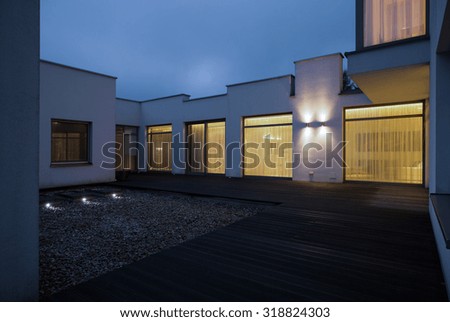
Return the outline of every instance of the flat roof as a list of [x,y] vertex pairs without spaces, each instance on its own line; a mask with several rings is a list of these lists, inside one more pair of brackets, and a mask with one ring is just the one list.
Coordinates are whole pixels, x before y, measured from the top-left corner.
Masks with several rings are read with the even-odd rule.
[[140,101],[141,103],[155,101],[160,100],[173,98],[177,97],[184,96],[189,98],[190,96],[190,95],[182,93],[183,94],[179,94],[168,96],[158,98],[150,99],[142,101]]
[[46,63],[62,67],[75,70],[92,74],[96,75],[110,78],[117,79],[117,77],[109,75],[96,72],[88,70],[75,67],[58,63],[52,61],[41,59],[40,62]]
[[220,97],[227,96],[227,93],[223,93],[225,94],[221,94],[213,95],[209,96],[201,97],[190,99],[187,101],[185,102],[190,102],[195,101],[207,99],[216,98]]
[[244,85],[251,84],[255,83],[269,81],[284,78],[288,77],[295,78],[295,76],[291,74],[286,74],[288,75],[285,75],[273,77],[262,79],[251,81],[244,82],[227,85],[226,86],[226,87],[230,87]]
[[138,103],[140,103],[140,101],[129,99],[124,98],[116,97],[116,99],[120,100],[133,102]]

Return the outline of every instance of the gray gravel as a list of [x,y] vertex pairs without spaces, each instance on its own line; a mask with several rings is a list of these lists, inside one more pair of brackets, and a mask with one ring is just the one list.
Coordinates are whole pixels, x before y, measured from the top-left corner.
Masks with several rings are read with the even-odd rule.
[[[62,191],[54,191],[41,195],[40,228],[40,296],[48,296],[63,289],[87,280],[145,257],[255,214],[261,209],[262,205],[211,198],[202,198],[179,194],[133,190],[121,190],[114,198],[110,187],[95,187],[88,191],[81,189],[68,191],[73,195],[73,199],[67,198],[67,191],[61,196]],[[86,191],[87,201],[83,202],[80,198]]]

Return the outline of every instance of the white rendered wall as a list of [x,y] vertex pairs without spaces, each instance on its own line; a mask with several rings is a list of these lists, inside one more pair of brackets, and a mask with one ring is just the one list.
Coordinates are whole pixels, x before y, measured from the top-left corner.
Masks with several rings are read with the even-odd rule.
[[[293,113],[293,144],[295,153],[301,154],[304,146],[310,143],[320,144],[325,150],[320,151],[310,150],[309,161],[321,160],[323,165],[315,169],[310,169],[302,163],[293,171],[293,180],[328,182],[343,182],[343,165],[335,161],[328,168],[325,163],[326,133],[332,133],[332,148],[343,139],[343,107],[371,104],[364,94],[348,95],[340,95],[342,83],[342,55],[334,54],[296,62],[295,96],[291,96],[291,87],[293,79],[290,75],[266,80],[228,86],[227,94],[215,97],[193,100],[189,100],[189,96],[181,95],[149,101],[141,103],[141,143],[145,144],[145,130],[147,126],[167,124],[172,124],[173,136],[180,135],[184,140],[186,124],[190,122],[220,119],[226,119],[226,144],[238,147],[242,142],[243,118],[252,116],[288,113]],[[229,150],[226,159],[227,164],[226,177],[242,177],[243,173],[241,166],[242,157],[239,149]],[[174,147],[174,155],[180,154],[180,159],[185,162],[185,153],[175,142]],[[172,173],[177,174],[185,174],[185,168],[178,166],[174,163]],[[320,122],[325,122],[327,127],[320,127]],[[305,123],[312,123],[311,127],[306,129]],[[310,170],[315,173],[310,176]]]
[[120,125],[133,126],[137,126],[137,127],[141,125],[141,106],[140,102],[128,100],[121,99],[117,98],[116,101],[115,124]]
[[39,261],[39,195],[38,191],[39,99],[39,1],[15,0],[13,1],[0,1],[0,62],[1,67],[0,78],[0,105],[1,109],[0,126],[2,133],[0,144],[2,151],[0,158],[0,176],[2,180],[0,187],[1,208],[0,213],[0,301],[32,301],[38,299]]
[[[302,154],[304,146],[313,143],[319,145],[309,150],[308,159],[310,163],[322,162],[321,166],[312,168],[308,167],[305,161],[300,162],[300,166],[293,173],[293,180],[324,182],[343,182],[343,165],[335,161],[327,168],[326,161],[326,133],[332,133],[332,146],[343,140],[343,107],[370,104],[370,100],[363,94],[351,95],[339,95],[342,89],[342,54],[334,54],[296,62],[296,96],[292,99],[293,105],[294,153],[301,154],[301,158],[307,158]],[[321,126],[321,122],[325,122],[325,126]],[[305,123],[311,123],[308,128]],[[343,157],[342,151],[338,154]]]
[[[189,100],[189,96],[178,96],[145,102],[142,103],[142,129],[153,125],[172,124],[172,130],[173,136],[180,135],[184,140],[186,123],[192,122],[222,119],[226,119],[226,144],[234,143],[242,144],[242,119],[247,116],[253,116],[280,113],[292,113],[290,98],[291,76],[286,76],[268,80],[237,85],[229,86],[227,95],[222,95],[203,99]],[[226,177],[242,177],[240,165],[242,159],[239,150],[235,150],[226,157],[227,166]],[[182,174],[186,172],[184,167],[180,167],[175,164],[176,156],[174,159],[172,174]],[[185,151],[180,150],[180,147],[174,144],[174,154],[179,154],[181,160],[185,163]]]
[[[104,159],[102,155],[102,146],[106,143],[115,141],[115,117],[116,113],[115,84],[114,78],[78,70],[46,62],[41,62],[41,69],[40,104],[41,108],[40,119],[40,188],[45,188],[105,182],[111,182],[115,180],[115,171],[103,169],[99,166]],[[51,165],[51,119],[82,121],[91,122],[90,148],[92,164],[88,165],[57,167]]]

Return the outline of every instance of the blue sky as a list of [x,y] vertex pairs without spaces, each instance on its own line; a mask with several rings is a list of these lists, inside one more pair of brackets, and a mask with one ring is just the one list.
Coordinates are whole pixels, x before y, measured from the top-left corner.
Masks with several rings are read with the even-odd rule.
[[183,93],[198,97],[226,93],[225,85],[294,73],[293,61],[330,53],[354,50],[354,1],[344,0],[41,0],[41,58],[77,67],[117,76],[117,97],[141,100]]

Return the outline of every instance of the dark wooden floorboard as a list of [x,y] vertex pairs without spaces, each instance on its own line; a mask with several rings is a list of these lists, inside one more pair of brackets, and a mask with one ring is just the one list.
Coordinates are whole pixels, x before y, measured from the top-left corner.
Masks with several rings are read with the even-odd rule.
[[259,214],[159,253],[58,293],[48,300],[55,301],[443,301],[447,299],[438,257],[428,213],[428,195],[424,188],[411,186],[355,183],[337,184],[305,183],[286,180],[252,179],[229,179],[222,177],[203,177],[160,175],[132,175],[127,182],[119,182],[116,186],[187,193],[200,196],[211,196],[263,202],[263,209]]

